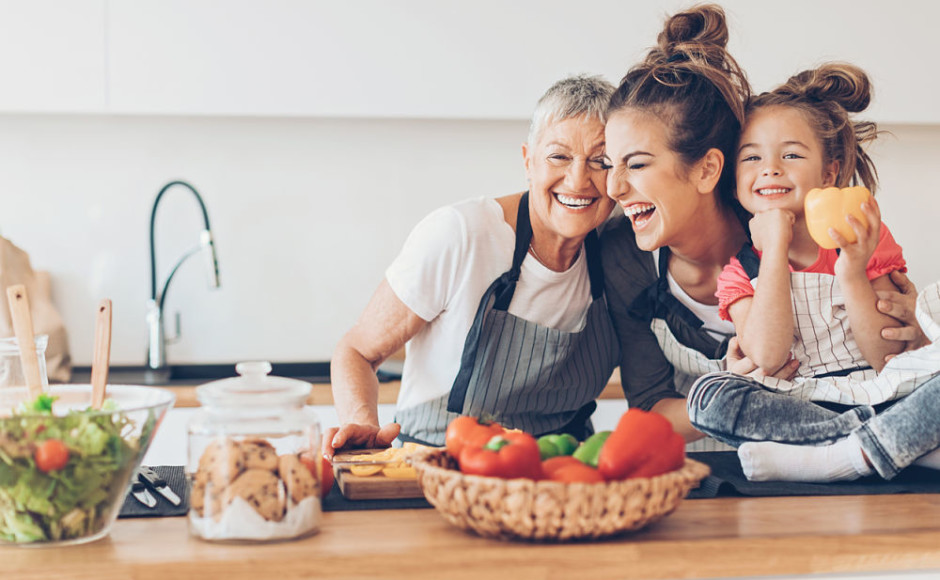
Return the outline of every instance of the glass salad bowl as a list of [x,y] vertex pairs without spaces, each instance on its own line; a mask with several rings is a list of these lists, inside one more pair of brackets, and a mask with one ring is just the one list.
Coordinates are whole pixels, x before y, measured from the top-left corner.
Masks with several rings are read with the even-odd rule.
[[106,401],[100,410],[90,410],[91,385],[61,385],[51,387],[48,394],[31,401],[24,387],[5,387],[0,403],[0,544],[36,546],[86,543],[105,537],[117,516],[129,485],[166,412],[173,405],[174,395],[163,389],[142,386],[108,385]]

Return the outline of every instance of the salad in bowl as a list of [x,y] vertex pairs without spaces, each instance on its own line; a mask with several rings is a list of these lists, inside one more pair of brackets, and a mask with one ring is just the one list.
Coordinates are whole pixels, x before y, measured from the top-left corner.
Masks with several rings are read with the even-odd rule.
[[71,544],[92,541],[106,536],[123,502],[128,486],[166,412],[174,400],[174,394],[162,389],[140,386],[109,385],[105,402],[100,409],[90,409],[91,385],[61,385],[31,400],[24,389],[5,388],[0,399],[0,543],[23,545]]

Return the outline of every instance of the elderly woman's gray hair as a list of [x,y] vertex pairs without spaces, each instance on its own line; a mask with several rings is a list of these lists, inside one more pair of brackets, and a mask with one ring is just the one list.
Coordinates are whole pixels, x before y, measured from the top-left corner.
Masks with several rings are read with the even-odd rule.
[[537,103],[529,129],[528,140],[529,146],[534,146],[544,129],[548,124],[583,115],[597,119],[602,123],[606,123],[606,113],[609,100],[615,89],[613,85],[599,76],[578,75],[561,80],[550,87]]

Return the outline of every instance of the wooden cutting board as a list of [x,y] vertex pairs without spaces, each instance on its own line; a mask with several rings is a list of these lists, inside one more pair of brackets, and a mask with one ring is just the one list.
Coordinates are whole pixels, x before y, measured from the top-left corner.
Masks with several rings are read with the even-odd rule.
[[390,499],[416,498],[424,497],[416,479],[392,479],[377,475],[365,477],[355,476],[345,470],[337,470],[336,477],[339,487],[344,497],[351,500]]
[[[361,460],[367,460],[364,456],[383,451],[384,450],[356,450],[349,452],[337,454],[334,458],[334,472],[337,483],[344,497],[351,500],[386,499],[421,498],[423,494],[415,478],[402,479],[398,478],[390,478],[380,474],[364,476],[352,474],[349,470],[350,465],[359,464]],[[399,456],[392,464],[396,463],[401,460]]]

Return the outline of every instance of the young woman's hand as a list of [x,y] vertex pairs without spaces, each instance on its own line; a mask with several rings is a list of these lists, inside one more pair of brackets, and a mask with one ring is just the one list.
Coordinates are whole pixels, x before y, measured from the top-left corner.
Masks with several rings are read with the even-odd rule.
[[752,236],[752,243],[757,250],[763,253],[774,247],[785,250],[789,247],[793,234],[792,229],[795,222],[795,217],[793,213],[783,209],[776,208],[759,212],[750,220],[749,225]]
[[[915,317],[915,309],[917,294],[916,288],[906,275],[899,271],[892,271],[889,278],[899,290],[897,292],[883,291],[877,292],[878,299],[877,308],[880,312],[891,317],[905,325],[901,327],[887,327],[881,330],[882,339],[905,342],[905,350],[914,350],[930,343],[918,324]],[[890,359],[893,355],[886,356],[886,361]]]
[[868,223],[864,224],[854,216],[850,214],[845,217],[855,233],[857,238],[855,242],[850,243],[839,232],[832,228],[828,229],[830,236],[839,244],[840,254],[835,266],[835,272],[837,276],[852,272],[864,272],[879,242],[881,219],[880,210],[873,198],[861,205],[861,210]]

